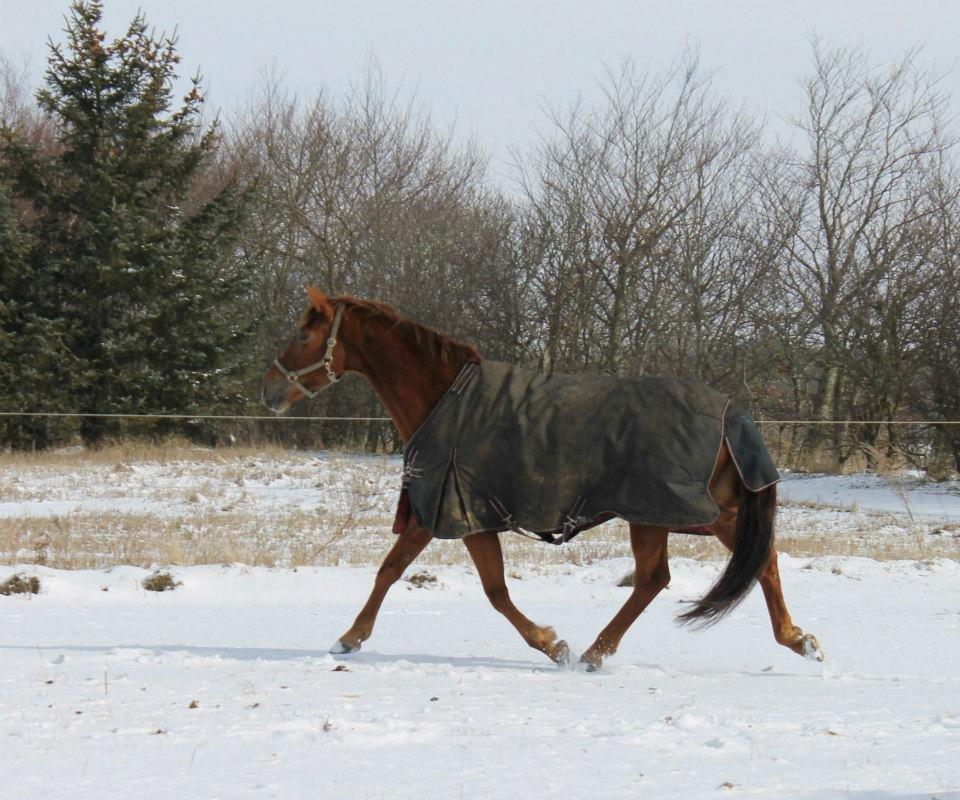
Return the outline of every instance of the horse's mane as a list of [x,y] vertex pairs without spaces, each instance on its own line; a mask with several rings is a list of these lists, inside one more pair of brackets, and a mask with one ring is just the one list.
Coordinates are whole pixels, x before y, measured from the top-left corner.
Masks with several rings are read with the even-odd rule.
[[358,299],[350,295],[344,295],[330,299],[333,304],[344,304],[352,312],[367,317],[384,319],[392,324],[393,328],[412,337],[418,346],[422,347],[442,362],[457,360],[480,362],[481,357],[476,348],[472,345],[458,341],[444,333],[407,317],[392,305],[382,302]]

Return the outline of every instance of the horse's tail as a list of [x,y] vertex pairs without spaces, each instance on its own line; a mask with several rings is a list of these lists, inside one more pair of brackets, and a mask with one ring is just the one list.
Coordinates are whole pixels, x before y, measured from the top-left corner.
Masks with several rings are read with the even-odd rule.
[[705,596],[694,604],[692,608],[678,617],[680,623],[702,628],[711,625],[739,604],[753,586],[769,561],[774,533],[774,521],[776,510],[776,484],[772,485],[758,492],[753,492],[741,483],[740,495],[736,526],[736,539],[733,552],[723,573]]

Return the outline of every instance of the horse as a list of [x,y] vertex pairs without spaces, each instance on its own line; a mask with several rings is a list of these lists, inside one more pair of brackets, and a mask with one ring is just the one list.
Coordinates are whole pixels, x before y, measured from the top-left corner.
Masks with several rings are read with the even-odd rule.
[[[262,377],[262,402],[278,415],[299,401],[311,398],[352,371],[366,379],[375,391],[404,442],[408,442],[453,386],[468,364],[482,361],[477,349],[406,317],[389,304],[343,296],[331,297],[315,287],[307,287],[309,302],[296,335]],[[762,589],[776,642],[807,659],[824,659],[818,639],[793,623],[783,596],[773,535],[776,506],[776,484],[753,493],[745,484],[727,442],[722,439],[708,483],[709,494],[718,509],[715,521],[693,532],[713,534],[732,554],[724,572],[707,594],[679,619],[682,623],[712,624],[737,604],[758,581]],[[632,593],[579,659],[592,672],[617,651],[624,634],[656,596],[669,584],[668,539],[672,526],[629,523],[629,536],[635,567]],[[513,625],[528,645],[562,666],[570,661],[570,649],[551,627],[535,624],[513,604],[504,576],[504,562],[499,535],[510,528],[509,524],[473,532],[461,538],[475,566],[489,603]],[[334,654],[355,653],[372,634],[377,615],[389,589],[435,537],[415,514],[398,515],[397,537],[378,570],[371,593],[351,626],[329,649]]]

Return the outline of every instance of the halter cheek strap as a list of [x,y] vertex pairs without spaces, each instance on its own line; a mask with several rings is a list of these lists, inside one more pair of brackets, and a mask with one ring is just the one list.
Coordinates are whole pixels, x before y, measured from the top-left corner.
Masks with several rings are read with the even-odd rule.
[[335,383],[343,376],[337,376],[332,368],[333,352],[335,347],[344,309],[344,305],[339,305],[336,311],[325,353],[321,360],[298,370],[289,370],[282,364],[278,358],[274,360],[274,366],[286,377],[287,381],[298,389],[302,394],[311,399],[317,396],[318,392],[312,391],[305,386],[299,379],[305,375],[318,369],[325,369],[329,383]]

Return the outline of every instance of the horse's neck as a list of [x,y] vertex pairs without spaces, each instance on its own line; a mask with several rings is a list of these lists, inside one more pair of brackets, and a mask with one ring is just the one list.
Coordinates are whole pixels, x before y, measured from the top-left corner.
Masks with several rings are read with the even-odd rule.
[[408,440],[429,414],[452,384],[466,362],[466,358],[441,359],[427,352],[418,343],[403,336],[391,327],[384,326],[375,337],[369,333],[365,337],[361,365],[358,370],[369,382],[389,414],[404,441]]

